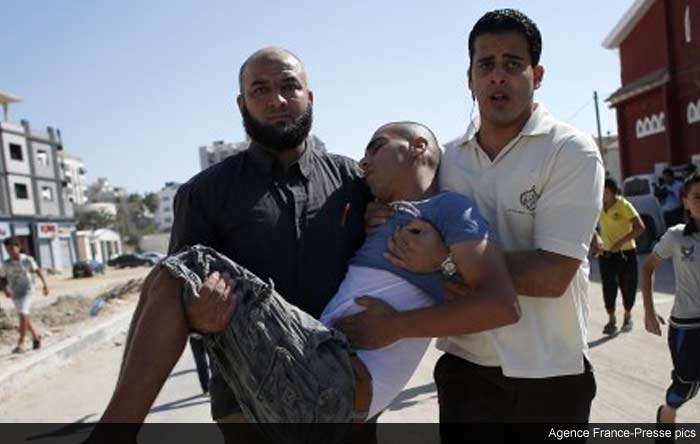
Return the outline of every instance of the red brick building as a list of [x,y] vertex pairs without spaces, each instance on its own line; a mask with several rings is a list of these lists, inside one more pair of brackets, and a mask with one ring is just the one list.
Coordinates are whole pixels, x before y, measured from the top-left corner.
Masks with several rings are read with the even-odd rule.
[[622,87],[605,100],[616,109],[620,150],[620,163],[623,176],[656,172],[665,165],[678,165],[692,162],[700,165],[700,0],[636,0],[602,44],[609,49],[619,49]]

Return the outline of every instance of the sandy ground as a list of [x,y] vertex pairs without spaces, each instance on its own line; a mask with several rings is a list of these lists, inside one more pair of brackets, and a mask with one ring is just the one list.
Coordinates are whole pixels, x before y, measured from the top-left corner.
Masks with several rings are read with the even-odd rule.
[[[109,301],[97,316],[91,317],[89,312],[96,299],[107,292],[131,280],[142,280],[149,269],[143,268],[116,270],[109,269],[104,275],[99,275],[92,278],[73,279],[58,275],[51,276],[46,280],[50,291],[49,296],[44,296],[37,291],[32,305],[31,320],[35,330],[42,338],[42,347],[50,345],[68,337],[96,323],[104,322],[104,319],[125,309],[130,309],[135,303],[133,294],[127,294]],[[24,343],[25,353],[14,356],[11,352],[18,338],[17,328],[19,321],[10,299],[6,298],[4,294],[0,294],[4,301],[0,315],[0,363],[22,359],[31,353],[31,335],[28,333]]]

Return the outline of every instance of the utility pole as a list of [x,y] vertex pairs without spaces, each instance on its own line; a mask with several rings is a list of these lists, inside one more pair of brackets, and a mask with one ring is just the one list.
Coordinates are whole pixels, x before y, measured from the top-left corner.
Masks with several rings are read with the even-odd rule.
[[598,140],[599,148],[601,152],[601,154],[604,154],[604,150],[601,130],[599,113],[598,98],[597,91],[594,91],[593,98],[594,98],[596,117],[597,128],[598,136]]

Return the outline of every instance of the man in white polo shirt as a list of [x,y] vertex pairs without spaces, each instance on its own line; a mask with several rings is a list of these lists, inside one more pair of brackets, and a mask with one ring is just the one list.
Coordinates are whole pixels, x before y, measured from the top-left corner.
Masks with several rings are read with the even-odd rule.
[[[517,324],[484,332],[440,339],[437,347],[446,352],[436,364],[435,375],[440,405],[440,422],[540,422],[587,423],[596,385],[587,357],[588,271],[587,251],[602,204],[604,169],[597,147],[589,136],[554,119],[541,103],[534,102],[533,95],[542,82],[544,70],[540,64],[541,38],[535,23],[518,11],[507,9],[486,13],[475,25],[469,36],[469,86],[479,106],[479,121],[473,122],[464,136],[447,145],[440,171],[440,187],[471,196],[499,237],[522,307],[522,318]],[[395,234],[390,244],[392,262],[414,272],[424,272],[442,267],[444,274],[450,274],[450,257],[431,225],[417,220]],[[382,326],[383,309],[377,304],[356,321],[366,337],[373,337],[372,346],[381,346],[385,333]],[[367,222],[371,227],[385,217],[375,205],[368,210]],[[468,290],[453,288],[453,297],[469,297]],[[352,338],[360,348],[364,345],[362,338]]]

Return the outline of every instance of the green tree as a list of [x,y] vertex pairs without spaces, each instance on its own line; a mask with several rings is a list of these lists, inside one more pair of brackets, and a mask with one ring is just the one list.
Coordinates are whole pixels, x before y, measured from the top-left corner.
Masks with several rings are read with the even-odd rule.
[[78,217],[78,221],[77,228],[80,230],[87,230],[113,227],[116,222],[115,216],[103,210],[98,211],[92,211],[81,213]]
[[159,198],[157,194],[152,192],[146,194],[143,201],[144,205],[147,207],[150,212],[155,213],[158,208],[159,204]]

